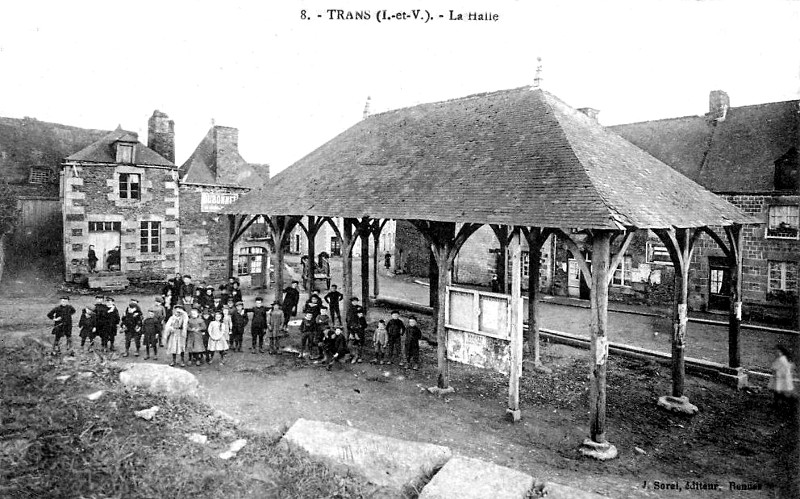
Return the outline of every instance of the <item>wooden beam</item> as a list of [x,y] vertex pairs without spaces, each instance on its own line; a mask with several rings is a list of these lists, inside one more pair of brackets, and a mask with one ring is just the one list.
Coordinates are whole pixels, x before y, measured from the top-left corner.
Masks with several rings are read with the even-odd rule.
[[318,230],[321,224],[317,224],[317,217],[309,215],[307,218],[308,224],[305,231],[307,238],[307,255],[308,260],[307,265],[307,272],[306,281],[304,284],[310,296],[314,289],[315,285],[315,281],[314,277],[315,273],[315,252],[315,241]]
[[541,366],[540,329],[539,278],[541,262],[542,245],[553,232],[549,229],[543,229],[536,227],[522,228],[522,234],[524,235],[529,248],[528,306],[528,329],[527,338],[529,354],[533,361],[535,366]]
[[233,258],[237,218],[236,220],[236,215],[227,215],[228,221],[228,225],[229,233],[227,249],[226,269],[226,273],[229,278],[233,276]]
[[577,244],[568,233],[561,229],[557,229],[564,237],[564,241],[570,251],[577,262],[587,285],[591,290],[593,284],[592,273],[590,268]]
[[[342,242],[342,259],[343,263],[342,270],[343,275],[342,282],[344,306],[342,312],[344,312],[346,318],[348,314],[351,303],[352,291],[352,250],[354,243],[353,230],[356,219],[348,218],[344,218],[341,234]],[[345,332],[348,332],[347,325],[345,320]]]
[[512,422],[520,421],[521,417],[519,402],[519,380],[522,369],[523,331],[521,287],[521,255],[520,232],[518,229],[512,231],[511,241],[509,245],[509,254],[511,266],[511,314],[510,318],[511,350],[511,363],[509,375],[509,391],[507,415]]
[[370,307],[369,284],[370,280],[369,263],[370,258],[369,253],[369,239],[371,230],[370,221],[366,216],[360,224],[359,235],[361,242],[361,298],[365,313],[365,317]]
[[506,285],[507,279],[507,273],[506,264],[508,256],[508,248],[509,240],[508,227],[504,225],[491,224],[490,226],[492,229],[500,245],[497,261],[496,272],[499,286],[503,293],[506,293],[508,289]]
[[629,245],[632,240],[635,233],[635,229],[632,229],[625,232],[623,240],[618,251],[612,260],[610,266],[608,274],[608,281],[610,285],[612,281],[614,274],[622,261]]
[[590,294],[591,308],[590,331],[591,335],[590,354],[590,388],[589,392],[590,410],[590,437],[593,442],[602,444],[606,442],[606,379],[608,348],[607,327],[608,303],[608,281],[607,276],[610,264],[610,231],[598,230],[593,233],[592,266],[592,275],[593,281]]
[[728,261],[730,272],[730,297],[729,320],[729,348],[728,354],[730,367],[735,368],[741,367],[741,354],[740,337],[742,313],[742,236],[741,225],[735,225],[724,228],[729,242],[729,251]]
[[378,220],[374,220],[372,225],[373,247],[373,297],[378,297],[380,289],[379,284],[379,275],[378,271],[379,267],[379,250],[380,236],[383,229],[388,220],[389,219],[383,219],[382,221]]

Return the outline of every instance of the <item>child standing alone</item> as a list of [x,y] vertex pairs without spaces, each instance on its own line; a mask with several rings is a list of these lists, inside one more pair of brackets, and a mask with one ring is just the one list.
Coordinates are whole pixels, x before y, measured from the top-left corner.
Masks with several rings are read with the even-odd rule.
[[224,365],[224,353],[228,348],[228,340],[229,332],[228,327],[224,321],[224,314],[218,311],[214,313],[214,319],[208,326],[208,332],[209,338],[208,349],[211,355],[210,359],[213,359],[214,352],[219,352],[220,358],[219,365]]
[[148,310],[148,316],[144,321],[142,325],[143,339],[146,354],[144,360],[150,360],[150,350],[152,347],[153,353],[153,360],[157,360],[157,348],[162,329],[162,323],[158,315],[158,310],[154,309]]
[[76,311],[69,303],[70,299],[67,295],[60,298],[60,304],[47,313],[47,317],[55,322],[51,333],[54,335],[53,350],[53,356],[60,352],[60,341],[61,337],[66,337],[66,347],[68,352],[72,355],[71,329],[72,331],[72,316]]

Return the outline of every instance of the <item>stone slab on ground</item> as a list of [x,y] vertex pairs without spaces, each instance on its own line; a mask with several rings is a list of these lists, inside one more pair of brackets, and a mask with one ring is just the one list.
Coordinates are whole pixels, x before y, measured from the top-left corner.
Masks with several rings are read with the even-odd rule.
[[387,489],[399,497],[403,496],[404,488],[415,485],[449,460],[452,454],[449,448],[433,444],[403,440],[365,432],[351,427],[325,422],[298,419],[286,433],[281,441],[283,445],[304,450],[313,458],[321,461],[339,471],[347,471],[361,476],[371,483]]
[[571,487],[549,482],[545,482],[541,488],[541,493],[549,499],[602,499],[605,497],[597,494],[576,489]]
[[528,474],[481,460],[463,457],[452,457],[423,489],[418,498],[423,499],[481,499],[490,497],[494,499],[523,499],[527,497],[534,484],[534,479]]
[[120,372],[120,381],[124,386],[134,388],[143,388],[152,393],[163,394],[170,396],[190,396],[194,397],[198,395],[199,382],[193,374],[185,370],[171,367],[165,365],[148,363],[128,364],[126,370]]

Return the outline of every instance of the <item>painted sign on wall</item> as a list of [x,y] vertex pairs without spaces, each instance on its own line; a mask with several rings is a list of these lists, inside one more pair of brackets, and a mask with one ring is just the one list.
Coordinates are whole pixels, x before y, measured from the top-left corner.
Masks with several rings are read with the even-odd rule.
[[212,212],[217,212],[221,210],[223,206],[233,204],[238,198],[238,193],[207,192],[202,192],[201,197],[201,212],[207,213]]

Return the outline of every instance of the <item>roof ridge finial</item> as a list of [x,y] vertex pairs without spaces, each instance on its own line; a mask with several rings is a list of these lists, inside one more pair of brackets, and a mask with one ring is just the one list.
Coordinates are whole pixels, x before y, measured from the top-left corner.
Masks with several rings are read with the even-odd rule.
[[533,87],[538,89],[541,88],[542,74],[542,59],[539,55],[537,58],[537,63],[534,80]]
[[367,96],[362,118],[362,119],[366,119],[370,114],[370,107],[371,97]]
[[215,120],[212,116],[211,121],[211,126],[212,128],[216,126],[215,124]]

